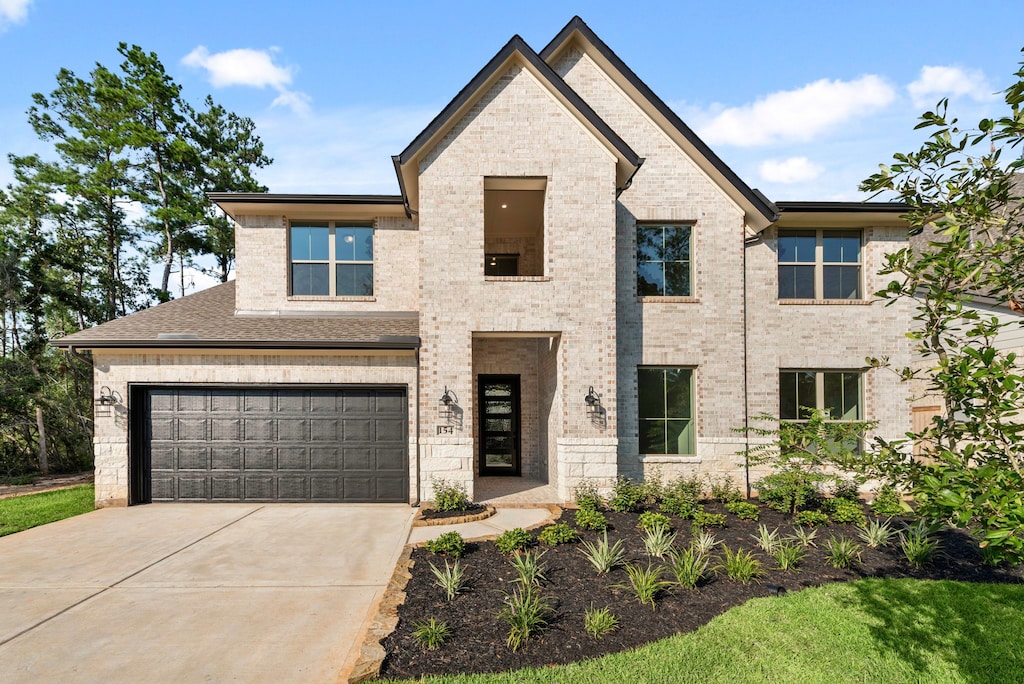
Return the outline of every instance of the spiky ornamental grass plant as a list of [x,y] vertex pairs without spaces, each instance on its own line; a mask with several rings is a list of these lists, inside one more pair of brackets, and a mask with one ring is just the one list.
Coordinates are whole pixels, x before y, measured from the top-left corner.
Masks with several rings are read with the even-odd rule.
[[659,595],[670,587],[672,583],[662,579],[664,568],[660,566],[653,566],[648,564],[646,568],[637,564],[626,564],[625,568],[627,573],[628,584],[619,586],[631,591],[642,604],[650,604],[653,610],[656,606],[656,600]]
[[644,549],[649,556],[661,559],[672,549],[676,539],[676,534],[669,532],[668,528],[657,526],[646,530],[643,537]]
[[623,541],[620,539],[609,545],[607,532],[604,532],[602,538],[593,543],[584,541],[580,551],[600,574],[605,574],[621,563],[625,555],[625,551],[623,547]]
[[734,551],[727,546],[723,544],[723,554],[718,569],[723,569],[729,578],[744,584],[757,580],[764,575],[763,564],[749,552],[743,549],[738,549]]
[[803,546],[790,542],[784,541],[779,543],[772,554],[781,571],[789,571],[795,569],[803,560],[806,556],[807,552]]
[[592,606],[585,612],[584,621],[584,625],[586,632],[596,639],[599,639],[605,635],[617,629],[619,625],[619,619],[606,607],[597,610]]
[[781,538],[779,534],[778,528],[769,531],[768,527],[761,523],[758,528],[758,535],[751,535],[758,547],[768,555],[773,555],[776,549],[781,542]]
[[816,545],[815,540],[817,536],[817,529],[810,527],[806,527],[798,525],[793,527],[793,534],[788,537],[788,539],[799,543],[806,548]]
[[846,537],[841,537],[837,538],[833,536],[826,543],[824,548],[828,562],[835,568],[844,569],[852,567],[854,563],[859,562],[861,553],[861,548],[854,540]]
[[413,635],[422,646],[430,650],[436,650],[444,643],[451,634],[451,630],[444,621],[439,621],[434,618],[427,620],[414,623]]
[[512,566],[516,571],[518,575],[518,580],[521,584],[539,586],[542,580],[546,579],[544,573],[545,565],[541,560],[546,553],[546,550],[535,552],[519,552],[515,553],[510,556],[510,562]]
[[899,534],[900,547],[909,563],[916,567],[921,567],[932,562],[941,549],[941,542],[935,535],[941,525],[934,523],[929,524],[922,521],[909,526]]
[[698,529],[693,536],[692,543],[693,547],[702,555],[706,556],[711,554],[716,546],[722,543],[713,532]]
[[435,585],[443,590],[448,601],[452,601],[461,591],[464,587],[464,571],[459,560],[455,560],[454,565],[449,565],[447,560],[445,560],[445,568],[441,569],[432,563],[429,564],[431,571],[435,578]]
[[860,539],[870,548],[878,548],[886,546],[892,538],[896,535],[896,531],[888,521],[874,520],[870,520],[865,522],[860,528],[858,535]]
[[674,576],[677,584],[681,587],[694,590],[708,574],[711,563],[711,558],[700,552],[692,545],[683,550],[673,549],[669,555],[669,569]]
[[506,642],[509,649],[515,652],[534,635],[548,625],[548,621],[554,613],[553,603],[550,599],[542,595],[536,585],[519,583],[504,597],[504,606],[499,613],[499,618],[507,623],[510,629]]

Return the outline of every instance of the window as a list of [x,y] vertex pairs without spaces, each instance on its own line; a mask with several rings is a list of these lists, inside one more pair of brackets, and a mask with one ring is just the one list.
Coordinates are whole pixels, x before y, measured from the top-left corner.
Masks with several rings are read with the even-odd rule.
[[308,222],[292,223],[290,230],[291,280],[291,295],[338,296],[373,296],[373,227],[368,225],[350,225],[339,222]]
[[694,435],[692,389],[693,371],[687,368],[659,368],[643,367],[638,369],[639,433],[639,449],[641,454],[694,454]]
[[545,249],[544,245],[546,178],[538,177],[485,177],[484,182],[484,276],[508,276],[541,277],[545,275]]
[[691,296],[691,225],[637,225],[637,292],[639,296]]
[[861,299],[861,231],[807,230],[780,230],[778,236],[778,299]]
[[846,421],[861,421],[863,416],[861,401],[861,373],[853,371],[818,371],[800,370],[798,371],[780,371],[780,419],[785,420],[802,420],[808,418],[808,409],[819,409],[827,411],[831,419]]

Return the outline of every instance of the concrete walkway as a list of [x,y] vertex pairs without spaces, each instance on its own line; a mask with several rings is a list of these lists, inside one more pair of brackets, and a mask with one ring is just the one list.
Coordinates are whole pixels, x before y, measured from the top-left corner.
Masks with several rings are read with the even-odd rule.
[[497,508],[495,515],[481,521],[449,525],[444,525],[413,527],[409,537],[409,543],[419,543],[436,538],[442,534],[451,531],[458,531],[464,539],[471,539],[498,535],[507,530],[519,527],[526,529],[542,524],[548,520],[552,514],[547,507],[529,508]]
[[25,682],[334,682],[353,659],[369,613],[379,600],[406,540],[414,510],[404,505],[154,505],[102,510],[0,538],[0,683]]

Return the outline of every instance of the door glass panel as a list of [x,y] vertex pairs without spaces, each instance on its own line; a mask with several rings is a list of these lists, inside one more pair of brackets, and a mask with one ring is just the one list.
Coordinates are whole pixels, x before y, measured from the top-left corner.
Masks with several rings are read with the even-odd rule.
[[485,403],[485,412],[489,415],[508,415],[512,414],[512,401],[488,400]]
[[480,411],[479,460],[482,474],[519,474],[519,423],[517,413],[519,409],[519,382],[511,382],[496,378],[492,381],[482,379],[479,386],[480,398]]
[[512,432],[512,419],[490,419],[490,418],[485,421],[485,430],[489,432]]
[[485,455],[485,467],[492,468],[497,468],[512,469],[514,466],[513,454],[495,454],[489,453]]

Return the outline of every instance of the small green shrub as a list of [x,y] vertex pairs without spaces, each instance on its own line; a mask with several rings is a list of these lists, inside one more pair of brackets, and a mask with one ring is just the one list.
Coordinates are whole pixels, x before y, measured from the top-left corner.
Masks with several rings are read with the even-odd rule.
[[581,508],[575,512],[575,522],[578,527],[582,529],[601,531],[606,530],[608,525],[606,516],[601,512],[595,509],[587,508]]
[[584,541],[580,551],[597,570],[601,574],[606,574],[613,568],[621,563],[625,553],[622,540],[617,540],[609,547],[607,532],[604,532],[603,538],[594,543]]
[[662,501],[660,507],[662,512],[678,516],[685,519],[692,518],[693,514],[698,510],[704,484],[700,478],[695,476],[688,478],[680,478],[669,483],[664,488]]
[[633,512],[639,509],[645,499],[646,494],[643,485],[623,477],[618,477],[615,482],[611,499],[609,500],[608,505],[611,510],[617,512]]
[[522,528],[514,528],[504,532],[495,539],[494,543],[497,549],[504,553],[510,553],[523,550],[529,547],[533,542],[531,535]]
[[804,547],[798,544],[787,542],[782,542],[776,548],[772,555],[778,565],[780,570],[785,571],[789,571],[796,568],[805,557],[807,552]]
[[727,523],[725,514],[711,513],[707,513],[703,508],[699,508],[693,517],[694,524],[702,528],[709,527],[726,527]]
[[577,540],[578,536],[576,532],[569,525],[560,522],[548,526],[542,529],[538,536],[538,540],[543,543],[552,546],[573,542]]
[[536,633],[545,628],[554,612],[551,600],[543,596],[533,584],[519,584],[511,592],[506,594],[504,600],[504,606],[499,613],[499,618],[507,623],[510,628],[506,643],[509,649],[515,652]]
[[812,546],[816,546],[815,539],[817,535],[817,530],[812,527],[805,527],[798,525],[793,528],[793,534],[788,537],[789,540],[797,542],[806,548]]
[[729,578],[744,584],[754,581],[763,576],[764,572],[762,563],[758,560],[748,551],[741,549],[734,551],[727,546],[723,546],[722,563],[717,567],[724,570]]
[[647,565],[646,569],[639,565],[627,564],[625,567],[628,579],[628,584],[619,586],[631,591],[642,604],[649,603],[654,610],[657,596],[670,587],[671,583],[662,579],[663,567]]
[[859,483],[855,480],[838,480],[833,487],[833,497],[836,499],[841,499],[855,502],[859,502]]
[[445,559],[445,566],[443,570],[432,563],[429,564],[431,571],[435,578],[435,585],[443,590],[448,601],[452,601],[464,586],[464,572],[459,560],[455,560],[454,565],[449,566],[448,561]]
[[450,635],[451,631],[445,622],[431,618],[427,621],[421,621],[414,623],[413,635],[422,646],[430,650],[436,650],[442,645]]
[[671,550],[676,539],[676,535],[670,533],[667,527],[656,526],[645,530],[643,541],[646,553],[653,557],[661,558]]
[[867,521],[861,526],[858,537],[870,548],[879,548],[888,545],[889,541],[895,536],[896,532],[892,526],[888,521],[872,520],[874,521]]
[[440,535],[437,539],[426,541],[425,547],[428,551],[437,555],[443,555],[458,558],[464,555],[466,547],[465,542],[460,533],[456,531],[452,531]]
[[665,485],[658,471],[648,476],[646,476],[642,484],[643,490],[643,496],[642,503],[651,506],[659,504],[664,499],[665,489]]
[[905,511],[901,497],[895,487],[889,484],[881,486],[875,493],[875,497],[870,506],[874,514],[881,517],[894,517],[904,515]]
[[574,499],[577,506],[581,510],[599,511],[603,505],[603,500],[599,493],[597,485],[593,480],[582,480],[574,489]]
[[706,576],[710,565],[710,558],[699,550],[694,544],[683,550],[673,549],[669,555],[669,569],[675,577],[677,585],[689,589],[695,589]]
[[638,527],[646,530],[650,530],[656,527],[670,528],[670,520],[666,515],[659,513],[647,511],[640,514],[638,520]]
[[449,481],[445,479],[437,477],[430,479],[434,493],[434,507],[438,512],[467,510],[472,504],[468,497],[464,484],[456,481]]
[[584,623],[585,631],[595,639],[599,639],[605,635],[614,631],[619,627],[619,619],[612,613],[608,607],[595,610],[592,604],[590,609],[586,610],[584,618]]
[[730,476],[725,476],[724,478],[710,479],[710,486],[711,496],[713,500],[724,504],[741,501],[743,496],[740,490],[736,485],[734,479]]
[[844,524],[851,524],[862,525],[866,523],[866,517],[861,503],[857,500],[839,498],[834,500],[833,511],[831,518],[833,522]]
[[923,521],[908,526],[899,536],[901,550],[909,563],[917,568],[932,563],[937,553],[941,550],[941,542],[935,535],[939,528],[938,524],[928,524]]
[[532,585],[539,586],[541,581],[546,579],[544,574],[545,564],[540,561],[547,551],[538,552],[525,552],[513,554],[510,558],[510,563],[516,571],[518,576],[517,581],[524,585]]
[[726,510],[735,515],[742,520],[758,521],[760,510],[756,504],[745,501],[733,501],[725,504]]
[[750,537],[754,539],[757,546],[768,555],[773,555],[782,541],[779,534],[778,527],[770,531],[766,525],[762,524],[758,526],[758,534]]
[[826,513],[820,511],[804,510],[798,512],[795,517],[796,524],[812,527],[820,525],[827,525],[830,519]]
[[849,568],[856,562],[860,561],[860,556],[861,548],[854,540],[844,537],[837,538],[833,536],[826,543],[824,548],[828,562],[834,567],[842,569]]
[[818,479],[797,469],[770,474],[759,481],[756,486],[760,501],[772,509],[784,513],[794,513],[799,510],[816,505],[821,497],[820,492],[817,487]]

